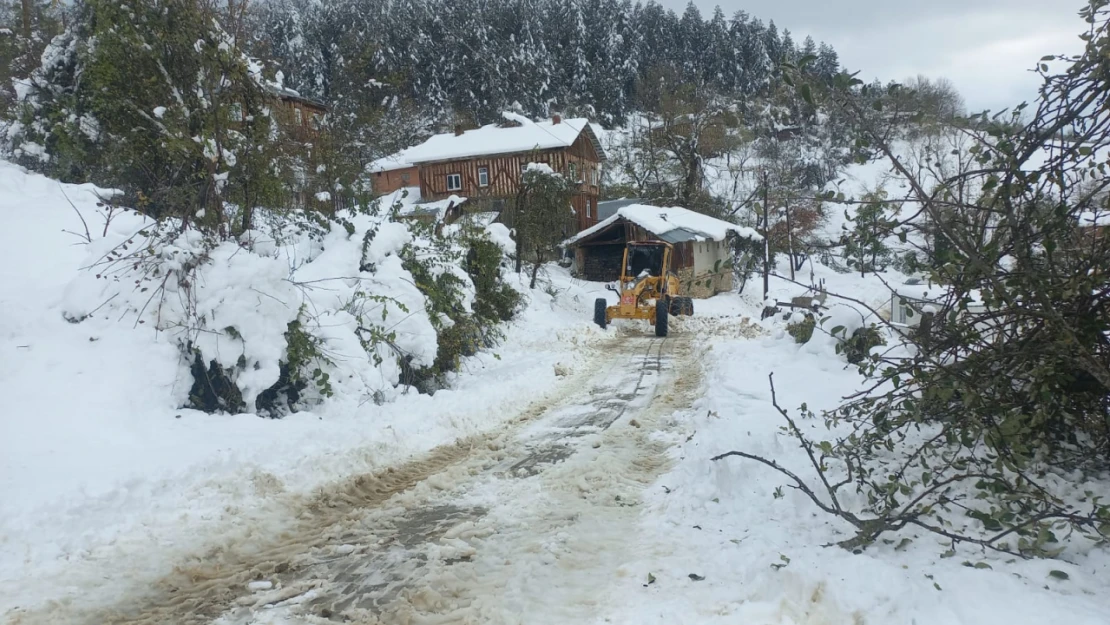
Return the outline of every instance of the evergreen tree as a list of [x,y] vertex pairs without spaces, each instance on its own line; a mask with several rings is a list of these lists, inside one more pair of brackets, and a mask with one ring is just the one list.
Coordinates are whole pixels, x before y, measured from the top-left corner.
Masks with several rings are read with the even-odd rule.
[[246,58],[203,6],[194,0],[89,0],[80,7],[72,26],[44,52],[45,63],[32,77],[23,112],[23,124],[14,141],[17,155],[66,181],[91,181],[129,191],[128,203],[157,217],[171,216],[227,231],[233,207],[274,206],[281,197],[278,145],[272,116],[273,98],[267,91],[259,67]]

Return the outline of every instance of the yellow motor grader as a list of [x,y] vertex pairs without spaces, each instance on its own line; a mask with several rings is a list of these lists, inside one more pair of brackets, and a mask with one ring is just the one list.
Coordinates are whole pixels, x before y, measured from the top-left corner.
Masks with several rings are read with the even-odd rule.
[[668,331],[668,315],[693,315],[693,302],[691,298],[680,296],[680,284],[677,276],[670,270],[673,245],[660,241],[628,242],[624,251],[621,275],[617,286],[607,285],[607,289],[616,292],[620,298],[619,304],[609,307],[606,298],[595,299],[594,320],[603,330],[614,319],[644,319],[654,326],[656,336],[665,337]]

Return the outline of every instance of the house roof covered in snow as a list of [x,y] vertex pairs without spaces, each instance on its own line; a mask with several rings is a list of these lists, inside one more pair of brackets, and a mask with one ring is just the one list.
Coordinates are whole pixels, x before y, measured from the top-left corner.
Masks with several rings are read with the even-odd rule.
[[284,86],[272,81],[268,81],[265,86],[272,94],[280,98],[305,103],[311,106],[325,110],[329,108],[321,101],[301,95],[298,91]]
[[723,241],[732,233],[738,236],[755,240],[762,240],[761,236],[753,229],[718,219],[680,207],[660,207],[642,204],[631,204],[618,208],[614,214],[565,241],[562,245],[571,245],[590,238],[622,220],[632,222],[665,241],[672,243],[678,243],[688,241]]
[[601,160],[606,160],[597,137],[587,119],[581,118],[536,122],[518,114],[504,113],[504,117],[515,125],[507,126],[492,124],[460,133],[446,133],[435,135],[420,144],[372,162],[369,169],[374,173],[411,167],[421,163],[462,159],[476,157],[570,147],[583,132],[593,145]]
[[622,198],[622,199],[602,201],[598,202],[597,207],[598,220],[604,220],[612,216],[622,207],[642,203],[641,199],[632,199]]

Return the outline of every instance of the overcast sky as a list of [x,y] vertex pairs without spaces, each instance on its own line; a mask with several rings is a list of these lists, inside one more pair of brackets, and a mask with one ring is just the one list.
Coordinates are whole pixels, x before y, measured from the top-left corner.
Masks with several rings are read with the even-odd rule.
[[[861,71],[861,79],[901,80],[917,74],[951,79],[963,96],[969,110],[1001,109],[1035,97],[1038,80],[1029,71],[1042,56],[1058,52],[1075,52],[1081,49],[1077,36],[1086,24],[1076,15],[1085,0],[930,0],[924,3],[905,0],[695,0],[706,19],[718,3],[729,18],[739,8],[764,21],[774,20],[779,29],[788,28],[799,45],[806,35],[831,44],[839,53],[842,66]],[[688,0],[662,0],[662,4],[681,14]]]

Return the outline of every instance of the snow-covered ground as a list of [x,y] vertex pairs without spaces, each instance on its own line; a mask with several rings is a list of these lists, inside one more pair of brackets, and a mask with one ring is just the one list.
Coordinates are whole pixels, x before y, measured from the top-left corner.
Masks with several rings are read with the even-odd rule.
[[179,408],[182,386],[189,387],[177,349],[132,321],[73,324],[62,317],[69,291],[87,257],[80,211],[95,236],[103,224],[98,213],[96,188],[64,185],[0,161],[0,394],[6,401],[0,412],[0,616],[11,608],[95,592],[105,601],[136,578],[154,578],[168,571],[176,559],[254,533],[280,529],[283,510],[310,495],[320,484],[395,464],[438,445],[493,428],[532,402],[556,391],[565,374],[594,356],[599,333],[588,325],[587,303],[597,295],[556,268],[548,270],[543,289],[532,290],[526,310],[505,329],[507,337],[499,347],[466,360],[449,388],[429,397],[412,392],[386,404],[334,402],[281,419],[264,419],[251,415],[212,415]]
[[[790,487],[788,478],[768,467],[736,456],[713,462],[716,455],[738,451],[765,456],[810,479],[809,460],[793,438],[781,431],[785,422],[772,406],[768,374],[773,373],[779,404],[796,416],[802,402],[815,411],[833,407],[862,381],[858,373],[822,341],[799,346],[782,329],[781,319],[760,322],[766,333],[754,339],[705,332],[699,357],[706,369],[702,397],[680,416],[681,426],[669,434],[670,454],[678,464],[648,489],[636,557],[620,569],[628,577],[613,591],[603,619],[605,623],[902,624],[958,625],[1072,623],[1110,623],[1107,581],[1110,577],[1110,555],[1100,550],[1072,560],[1019,560],[964,545],[954,557],[941,557],[950,545],[928,535],[907,534],[915,540],[907,545],[882,542],[857,555],[830,544],[853,536],[852,526],[823,514],[803,493]],[[701,304],[701,309],[723,321],[731,314],[759,320],[759,297],[726,295]],[[857,298],[880,302],[885,288],[877,278],[826,273],[829,290],[851,288]],[[822,440],[823,424],[817,419],[798,422],[815,439]],[[791,285],[773,280],[772,291],[789,296]],[[1066,581],[1049,574],[1055,570],[1067,573]]]
[[[383,405],[338,400],[282,419],[213,415],[178,408],[183,373],[176,348],[132,322],[70,323],[62,316],[87,251],[80,245],[78,211],[98,228],[95,188],[65,186],[0,162],[0,396],[7,400],[0,412],[0,622],[79,622],[77,616],[124,608],[145,623],[314,624],[352,618],[366,622],[599,623],[905,624],[982,625],[1110,622],[1110,557],[1100,549],[1066,560],[1015,560],[963,546],[946,559],[947,546],[924,534],[907,544],[880,542],[859,555],[824,545],[848,537],[851,528],[826,516],[771,468],[740,458],[710,459],[733,449],[766,456],[807,475],[807,461],[770,403],[770,372],[783,408],[828,409],[861,384],[860,376],[821,334],[800,346],[785,332],[783,315],[761,320],[764,301],[758,276],[740,293],[695,301],[695,316],[676,318],[666,342],[631,321],[600,331],[587,323],[592,298],[613,295],[551,266],[499,348],[467,359],[449,388],[431,396],[409,393]],[[869,324],[889,300],[889,287],[906,279],[896,272],[862,277],[807,263],[794,281],[772,278],[768,300],[788,301],[819,282],[830,294],[827,304],[840,325]],[[799,422],[820,440],[822,423]],[[837,292],[858,302],[837,303]]]

